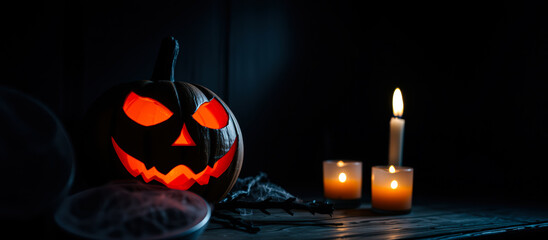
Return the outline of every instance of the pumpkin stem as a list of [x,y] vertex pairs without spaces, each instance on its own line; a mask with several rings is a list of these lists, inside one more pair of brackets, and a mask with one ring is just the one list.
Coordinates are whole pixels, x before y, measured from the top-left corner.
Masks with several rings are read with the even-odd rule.
[[164,39],[161,44],[156,62],[151,79],[152,81],[167,80],[169,79],[172,82],[174,82],[174,71],[176,63],[179,50],[179,46],[178,41],[173,37],[171,36]]

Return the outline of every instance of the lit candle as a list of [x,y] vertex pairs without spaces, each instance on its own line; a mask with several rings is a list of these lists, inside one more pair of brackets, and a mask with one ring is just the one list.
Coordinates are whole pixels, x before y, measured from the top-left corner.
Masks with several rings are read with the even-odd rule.
[[371,183],[372,197],[371,203],[373,209],[394,212],[408,212],[411,210],[412,200],[413,178],[413,168],[396,166],[390,165],[392,166],[376,166],[372,167]]
[[358,161],[334,161],[328,160],[323,162],[324,194],[326,198],[333,200],[357,200],[361,199],[362,179],[362,163]]
[[389,164],[396,166],[401,166],[402,153],[403,147],[403,141],[405,121],[402,117],[403,113],[403,100],[401,92],[399,88],[396,88],[394,92],[392,102],[393,108],[393,112],[394,116],[390,119],[390,131],[389,154]]

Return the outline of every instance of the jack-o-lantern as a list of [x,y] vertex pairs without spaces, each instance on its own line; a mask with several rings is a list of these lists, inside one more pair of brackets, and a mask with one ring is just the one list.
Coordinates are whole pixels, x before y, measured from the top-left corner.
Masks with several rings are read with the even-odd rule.
[[[234,115],[224,102],[214,93],[205,87],[189,83],[174,81],[173,73],[178,51],[178,42],[172,38],[163,41],[151,80],[146,80],[125,84],[112,89],[101,97],[92,108],[90,115],[92,122],[87,133],[95,136],[84,152],[90,156],[97,156],[110,162],[104,166],[112,169],[96,171],[85,170],[88,178],[98,177],[97,174],[105,173],[112,179],[112,175],[121,176],[120,172],[137,178],[141,178],[146,182],[156,182],[173,189],[189,190],[199,194],[211,202],[218,201],[228,193],[238,177],[243,159],[243,143],[241,131]],[[88,157],[86,161],[99,162],[95,157]],[[87,162],[83,167],[89,167],[94,164]]]

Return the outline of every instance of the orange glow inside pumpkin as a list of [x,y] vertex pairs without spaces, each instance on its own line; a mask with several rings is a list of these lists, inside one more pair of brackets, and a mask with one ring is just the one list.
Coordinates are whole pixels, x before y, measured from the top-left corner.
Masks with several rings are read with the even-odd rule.
[[186,124],[184,124],[182,128],[182,130],[179,136],[176,140],[172,145],[173,146],[196,146],[195,142],[194,142],[189,133],[187,129]]
[[228,123],[228,115],[221,103],[217,99],[213,98],[211,101],[203,103],[196,111],[192,116],[200,125],[213,129],[220,129],[225,127]]
[[120,148],[112,136],[111,138],[112,143],[119,158],[127,170],[135,177],[141,175],[146,183],[155,180],[172,189],[187,190],[196,182],[201,185],[204,185],[209,183],[210,176],[217,178],[223,174],[229,167],[235,155],[238,144],[238,138],[236,138],[228,152],[215,163],[213,167],[206,166],[204,170],[198,173],[194,173],[191,169],[186,166],[181,164],[176,166],[166,174],[161,173],[154,167],[147,169],[144,163],[130,155]]
[[127,116],[134,121],[144,126],[150,126],[158,124],[165,121],[170,118],[173,114],[169,109],[156,100],[146,97],[142,97],[132,91],[127,97],[123,105],[123,109]]

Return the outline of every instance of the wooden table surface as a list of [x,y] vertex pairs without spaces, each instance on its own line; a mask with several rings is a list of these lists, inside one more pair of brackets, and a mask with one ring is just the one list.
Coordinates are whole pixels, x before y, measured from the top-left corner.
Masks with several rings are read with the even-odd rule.
[[435,239],[478,238],[508,238],[540,236],[548,240],[548,208],[541,203],[540,207],[525,204],[517,205],[499,205],[486,203],[476,204],[472,202],[467,204],[451,203],[437,203],[415,204],[411,213],[403,215],[387,216],[372,212],[369,204],[362,204],[359,209],[336,210],[331,218],[329,215],[313,215],[308,212],[296,211],[294,217],[282,211],[272,210],[270,215],[266,215],[256,209],[252,215],[243,216],[235,214],[233,215],[252,222],[261,228],[260,232],[254,234],[227,228],[215,222],[210,223],[200,240],[239,239],[420,239],[424,238]]

